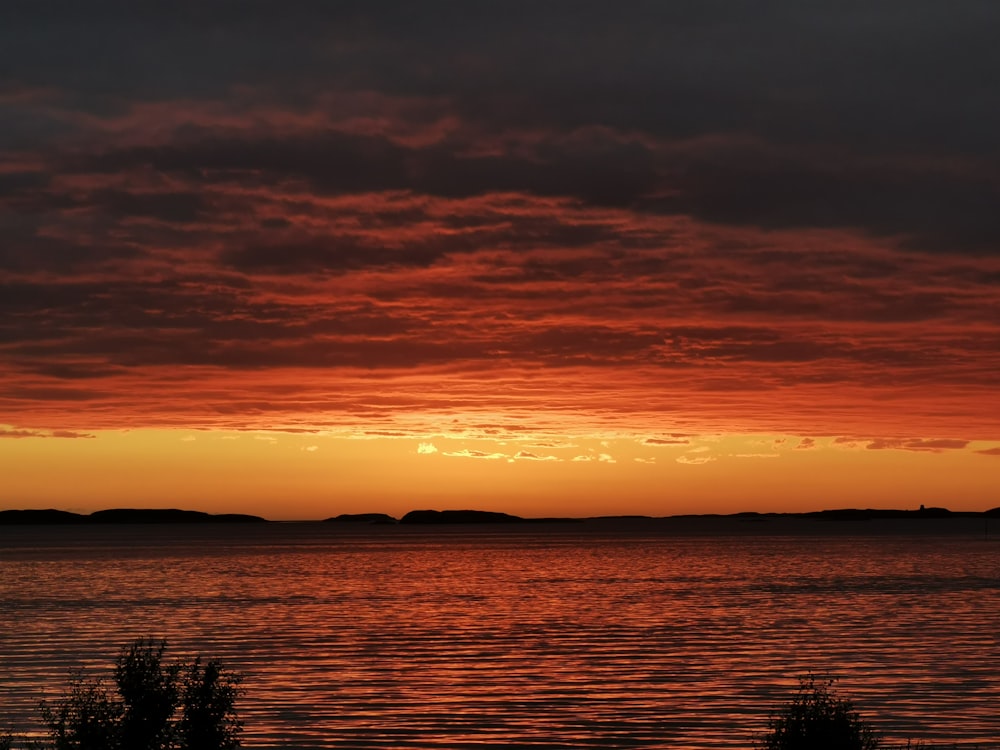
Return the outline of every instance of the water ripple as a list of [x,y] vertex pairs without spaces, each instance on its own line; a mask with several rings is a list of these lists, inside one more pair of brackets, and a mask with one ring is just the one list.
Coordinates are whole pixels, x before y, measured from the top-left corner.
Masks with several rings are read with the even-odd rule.
[[744,749],[806,669],[839,675],[841,688],[890,738],[996,747],[1000,732],[997,628],[1000,617],[1000,561],[996,544],[956,539],[786,538],[706,538],[523,534],[414,536],[391,531],[338,535],[320,526],[256,531],[248,540],[225,528],[137,540],[105,529],[93,539],[21,539],[0,549],[0,703],[14,724],[27,726],[41,697],[57,694],[71,669],[104,670],[123,642],[149,635],[166,638],[177,653],[216,655],[247,676],[242,707],[248,748],[607,748]]

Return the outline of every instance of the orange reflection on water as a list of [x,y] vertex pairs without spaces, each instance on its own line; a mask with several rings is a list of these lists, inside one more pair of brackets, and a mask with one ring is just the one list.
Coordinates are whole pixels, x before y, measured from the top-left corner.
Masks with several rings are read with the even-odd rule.
[[247,748],[371,748],[548,747],[745,748],[807,669],[842,676],[841,687],[876,724],[895,739],[988,744],[996,737],[995,708],[1000,689],[992,668],[997,646],[992,624],[1000,619],[1000,580],[995,545],[978,538],[682,536],[649,526],[613,531],[575,525],[508,532],[454,529],[435,533],[398,527],[357,530],[306,524],[242,529],[184,529],[171,536],[153,528],[42,530],[0,548],[4,685],[0,700],[19,722],[27,721],[39,697],[63,684],[70,667],[105,668],[122,642],[150,634],[167,639],[179,653],[215,655],[247,675],[243,703]]

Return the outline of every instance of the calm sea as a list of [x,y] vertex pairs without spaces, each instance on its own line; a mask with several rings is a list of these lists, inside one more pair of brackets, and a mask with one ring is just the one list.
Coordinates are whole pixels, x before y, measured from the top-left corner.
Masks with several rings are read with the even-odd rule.
[[72,669],[105,675],[121,646],[140,636],[166,638],[173,654],[217,657],[246,676],[240,705],[247,748],[659,748],[688,749],[749,748],[770,714],[796,688],[798,676],[812,670],[838,677],[837,689],[890,738],[1000,748],[1000,529],[990,538],[980,524],[958,528],[924,520],[917,534],[871,526],[809,526],[793,531],[765,524],[680,526],[659,522],[430,528],[305,524],[186,526],[0,527],[0,725],[29,726],[40,698],[57,696]]

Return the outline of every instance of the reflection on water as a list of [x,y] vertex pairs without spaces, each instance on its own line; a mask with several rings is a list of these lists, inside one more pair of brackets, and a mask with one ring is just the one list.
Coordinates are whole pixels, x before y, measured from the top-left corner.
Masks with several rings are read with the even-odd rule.
[[141,636],[165,637],[177,654],[217,656],[247,676],[241,707],[248,748],[374,748],[545,747],[746,748],[807,669],[840,676],[839,689],[892,738],[998,747],[999,730],[1000,543],[980,537],[687,536],[632,529],[600,531],[573,526],[486,530],[385,527],[350,529],[318,524],[276,524],[259,527],[174,527],[0,528],[0,720],[30,721],[40,698],[63,687],[70,668],[106,669],[122,644]]

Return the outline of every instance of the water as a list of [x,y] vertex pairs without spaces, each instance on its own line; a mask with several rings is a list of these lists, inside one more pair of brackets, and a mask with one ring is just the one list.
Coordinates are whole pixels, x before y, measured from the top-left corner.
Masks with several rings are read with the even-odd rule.
[[1000,748],[1000,542],[971,533],[932,535],[821,533],[774,535],[772,526],[685,529],[650,522],[473,528],[347,527],[324,524],[276,524],[257,526],[0,527],[0,722],[28,727],[40,698],[57,696],[72,669],[105,674],[121,646],[140,636],[166,638],[172,654],[217,657],[246,676],[241,708],[247,748],[667,748],[693,750],[747,747],[808,669],[839,677],[837,688],[893,741],[915,740]]

